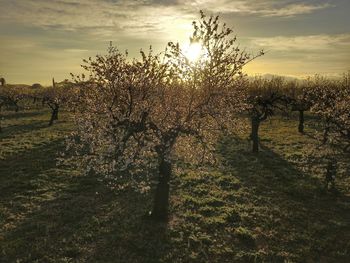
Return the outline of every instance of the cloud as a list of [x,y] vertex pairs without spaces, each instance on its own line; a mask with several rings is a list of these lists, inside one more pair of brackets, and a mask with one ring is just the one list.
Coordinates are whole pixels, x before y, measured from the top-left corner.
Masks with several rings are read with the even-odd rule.
[[195,0],[191,1],[183,0],[114,0],[86,0],[82,1],[74,0],[29,0],[23,1],[17,0],[13,0],[2,4],[2,17],[0,21],[15,22],[40,27],[67,30],[76,30],[84,28],[91,28],[91,31],[108,29],[117,32],[147,32],[151,31],[158,32],[166,32],[169,26],[182,26],[197,17],[199,9],[206,10],[211,13],[233,13],[266,17],[290,17],[298,15],[307,14],[323,9],[331,7],[328,3],[317,3],[310,4],[309,1],[295,1],[293,2],[285,0],[276,1],[268,0],[235,1],[223,0]]
[[315,11],[332,7],[332,5],[328,3],[317,3],[311,4],[310,1],[295,1],[292,4],[291,1],[281,0],[277,1],[267,0],[262,1],[260,0],[240,1],[220,0],[213,1],[211,0],[195,0],[190,3],[186,5],[184,0],[183,4],[188,7],[193,7],[200,8],[206,10],[210,12],[218,13],[234,13],[246,15],[253,15],[265,17],[291,17],[299,15],[308,14],[315,12]]
[[90,50],[84,49],[64,49],[65,52],[74,53],[82,53],[87,52]]
[[336,75],[350,69],[350,33],[345,34],[325,34],[301,36],[281,36],[254,38],[250,38],[248,45],[255,49],[264,49],[268,51],[266,55],[258,59],[252,63],[246,68],[249,72],[262,73],[262,74],[272,72],[276,74],[295,76],[308,76],[316,74],[330,75]]
[[305,14],[309,14],[317,10],[325,9],[333,6],[330,6],[332,5],[326,3],[326,4],[313,5],[305,4],[294,4],[288,5],[282,8],[269,10],[269,9],[259,11],[261,12],[259,13],[265,16],[273,16],[288,17]]
[[[347,66],[350,59],[348,47],[350,42],[348,34],[329,35],[334,30],[341,32],[349,32],[346,28],[331,18],[321,18],[327,25],[323,27],[316,23],[311,14],[339,5],[337,10],[341,9],[341,1],[321,0],[185,0],[24,0],[0,1],[1,14],[0,19],[0,31],[2,35],[0,55],[4,59],[0,64],[0,69],[8,74],[10,82],[12,77],[23,82],[33,82],[42,79],[50,80],[50,72],[63,79],[67,73],[78,70],[82,58],[104,51],[110,39],[122,50],[129,49],[131,56],[138,56],[138,50],[152,44],[156,51],[162,50],[168,41],[178,41],[184,45],[192,31],[191,22],[199,17],[199,9],[211,14],[221,14],[230,25],[234,23],[244,32],[245,38],[239,37],[240,42],[253,51],[263,48],[271,52],[259,60],[262,69],[277,73],[282,67],[298,74],[310,68],[321,69],[325,72],[329,69],[342,71]],[[249,33],[258,36],[268,36],[279,35],[272,37],[249,38]],[[315,31],[318,35],[305,35]],[[305,34],[303,35],[285,36],[289,34]],[[302,24],[310,21],[315,24]],[[307,66],[302,66],[307,59]]]
[[287,37],[285,36],[264,37],[260,38],[251,38],[251,44],[256,47],[276,51],[299,51],[316,52],[329,50],[338,51],[343,49],[350,51],[348,48],[350,45],[350,34],[337,34],[333,35],[323,34],[318,35],[298,36]]

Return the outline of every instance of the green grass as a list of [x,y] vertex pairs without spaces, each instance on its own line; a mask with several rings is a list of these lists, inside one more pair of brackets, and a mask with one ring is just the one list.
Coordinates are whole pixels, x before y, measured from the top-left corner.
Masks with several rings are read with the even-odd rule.
[[[73,128],[67,114],[62,114],[58,123],[48,128],[49,111],[27,111],[18,113],[6,112],[0,142],[0,262],[350,262],[350,212],[349,181],[346,170],[341,170],[337,183],[338,193],[328,193],[323,190],[323,171],[319,161],[316,166],[310,166],[307,161],[311,158],[309,150],[315,144],[312,119],[307,122],[306,135],[297,134],[296,121],[277,118],[262,124],[262,151],[257,155],[252,154],[245,136],[238,138],[226,138],[218,145],[222,166],[197,169],[183,169],[174,176],[171,188],[171,219],[167,226],[154,223],[144,216],[151,206],[152,193],[143,195],[132,192],[113,192],[95,178],[85,177],[71,167],[57,166],[55,160],[64,145],[62,140]],[[345,163],[348,157],[343,155]]]

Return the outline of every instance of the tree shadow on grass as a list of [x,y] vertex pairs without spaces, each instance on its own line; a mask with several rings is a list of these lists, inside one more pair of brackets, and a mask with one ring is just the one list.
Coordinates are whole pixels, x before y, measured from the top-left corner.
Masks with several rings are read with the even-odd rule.
[[48,183],[59,178],[51,177],[45,172],[56,168],[56,158],[59,151],[63,149],[63,140],[59,140],[54,140],[31,149],[6,157],[6,159],[0,159],[0,177],[1,181],[0,190],[1,188],[0,195],[1,199],[11,200],[18,194],[24,195],[28,192],[31,193],[38,187],[42,187],[47,179]]
[[143,216],[149,205],[151,196],[128,192],[117,194],[105,187],[103,183],[92,177],[78,176],[76,172],[67,167],[57,167],[54,161],[56,154],[62,147],[62,141],[55,141],[0,162],[1,174],[1,184],[0,188],[1,208],[4,212],[1,219],[3,232],[0,236],[1,258],[6,262],[15,262],[18,258],[24,262],[67,262],[71,260],[87,262],[156,262],[163,257],[168,244],[166,230],[166,226],[147,220]]
[[[255,200],[250,211],[255,217],[248,221],[251,228],[262,227],[268,233],[275,233],[265,240],[273,254],[284,253],[296,256],[295,260],[301,260],[313,262],[348,262],[350,255],[348,240],[350,240],[350,197],[344,193],[332,194],[323,191],[323,183],[318,179],[299,170],[281,156],[262,144],[260,154],[254,154],[246,150],[246,145],[242,147],[243,143],[237,147],[238,140],[226,138],[220,146],[220,151],[227,170],[234,171],[235,175],[248,192],[251,200]],[[255,212],[268,209],[268,214]],[[243,201],[242,205],[246,205]]]
[[44,112],[36,111],[21,111],[17,112],[13,111],[9,112],[10,111],[7,111],[2,114],[6,120],[19,119],[32,117],[36,117],[44,114],[42,113]]
[[48,121],[40,120],[41,121],[36,120],[35,121],[31,121],[31,122],[27,124],[17,125],[13,125],[7,126],[2,128],[2,132],[0,134],[0,138],[6,138],[16,136],[16,135],[28,132],[36,131],[39,129],[47,128],[48,126]]

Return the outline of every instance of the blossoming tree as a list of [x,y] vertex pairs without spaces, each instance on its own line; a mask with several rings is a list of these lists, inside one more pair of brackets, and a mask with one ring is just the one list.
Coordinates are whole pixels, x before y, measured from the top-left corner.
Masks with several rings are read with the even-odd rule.
[[193,161],[200,161],[209,158],[212,147],[216,140],[223,130],[230,131],[237,129],[242,125],[236,114],[246,108],[246,94],[242,79],[242,67],[254,58],[238,48],[231,29],[220,23],[218,17],[206,17],[201,11],[201,19],[193,24],[194,30],[191,39],[191,43],[201,44],[201,52],[196,60],[189,59],[179,45],[170,42],[163,55],[154,55],[151,48],[148,53],[141,51],[141,59],[128,60],[128,55],[120,52],[114,47],[110,47],[107,55],[101,55],[85,60],[84,69],[88,72],[86,76],[76,76],[76,81],[80,87],[79,92],[72,103],[78,129],[69,139],[68,147],[71,158],[75,158],[88,172],[104,175],[118,188],[130,186],[142,191],[150,189],[156,183],[155,195],[152,215],[155,219],[166,221],[168,217],[170,183],[173,173],[174,160],[181,156]]

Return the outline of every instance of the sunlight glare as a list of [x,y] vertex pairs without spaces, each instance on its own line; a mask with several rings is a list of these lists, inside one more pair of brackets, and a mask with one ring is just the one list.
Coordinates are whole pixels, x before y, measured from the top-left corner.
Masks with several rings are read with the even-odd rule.
[[192,43],[188,48],[186,53],[186,57],[192,62],[194,62],[199,59],[200,56],[202,51],[202,45],[199,43]]

